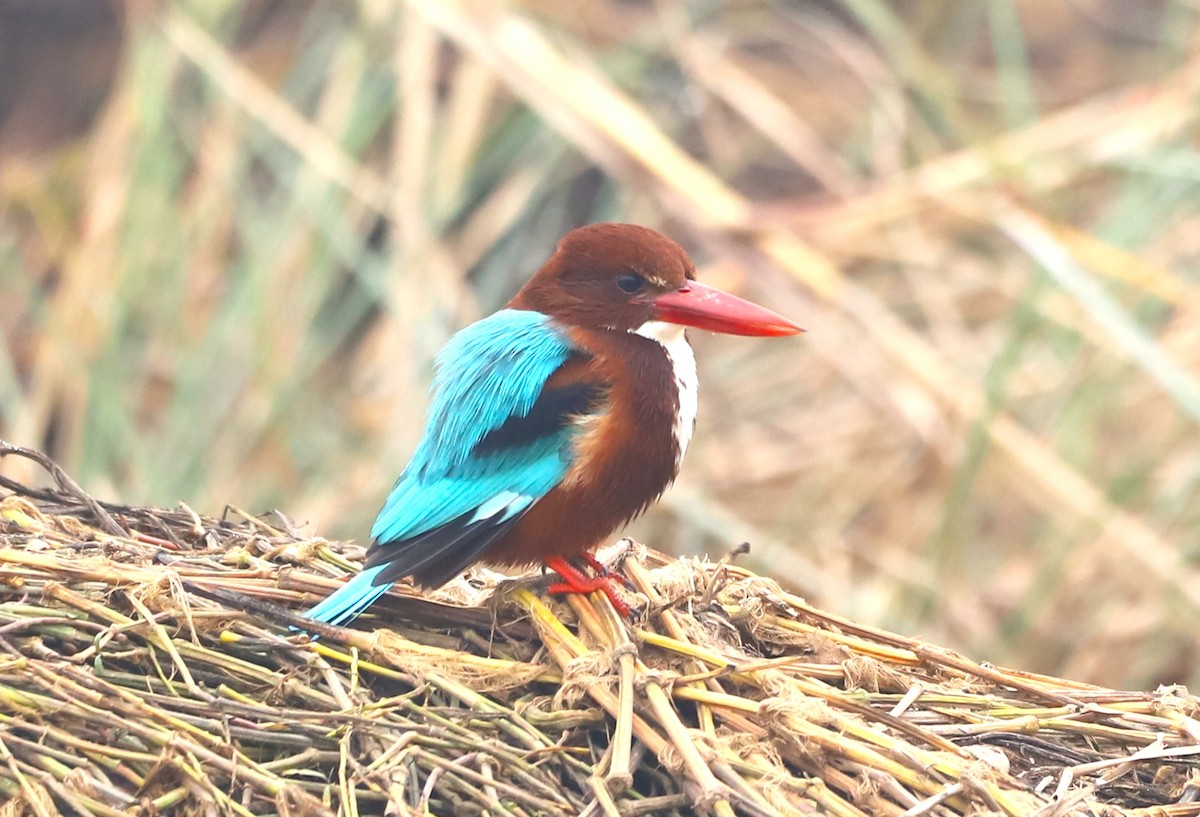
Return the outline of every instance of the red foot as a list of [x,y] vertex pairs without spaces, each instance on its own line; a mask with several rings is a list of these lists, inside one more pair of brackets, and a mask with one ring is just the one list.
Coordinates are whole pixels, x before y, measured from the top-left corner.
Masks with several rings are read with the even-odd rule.
[[597,570],[598,575],[591,577],[586,576],[564,558],[557,557],[546,560],[545,565],[560,575],[565,581],[550,585],[548,592],[552,594],[603,592],[622,617],[629,618],[631,614],[630,608],[620,597],[616,585],[621,579],[612,577],[590,554],[585,554],[582,558],[590,566]]

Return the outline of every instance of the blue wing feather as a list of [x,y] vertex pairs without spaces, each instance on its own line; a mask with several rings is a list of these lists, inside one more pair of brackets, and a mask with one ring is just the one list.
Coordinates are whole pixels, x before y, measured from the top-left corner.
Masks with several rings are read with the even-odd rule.
[[569,339],[554,328],[546,316],[532,311],[503,310],[458,332],[439,355],[425,434],[405,471],[400,475],[375,522],[371,533],[373,541],[386,542],[412,537],[449,522],[508,490],[537,500],[557,484],[567,469],[569,455],[559,434],[536,439],[523,446],[482,456],[473,453],[476,446],[488,433],[504,424],[511,417],[528,415],[548,379],[573,351]]
[[[572,463],[574,428],[561,422],[536,423],[544,433],[524,429],[505,435],[512,445],[479,444],[491,433],[522,418],[530,418],[549,377],[575,352],[570,340],[541,313],[505,309],[458,332],[439,355],[423,440],[390,492],[374,524],[366,570],[307,613],[310,618],[337,624],[351,620],[373,603],[397,579],[414,574],[422,584],[439,585],[460,572],[561,480]],[[574,414],[584,404],[576,394],[562,404]]]
[[477,443],[490,431],[500,426],[510,417],[527,415],[538,398],[546,381],[574,350],[568,337],[555,328],[548,317],[537,312],[505,309],[458,332],[439,354],[425,435],[408,468],[435,475],[466,463]]

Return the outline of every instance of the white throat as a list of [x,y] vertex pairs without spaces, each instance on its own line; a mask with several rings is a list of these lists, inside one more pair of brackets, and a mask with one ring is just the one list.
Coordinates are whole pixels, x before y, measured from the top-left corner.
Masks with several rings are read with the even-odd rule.
[[673,370],[677,396],[678,409],[673,430],[677,453],[676,460],[677,466],[681,463],[693,432],[698,406],[698,385],[696,364],[692,348],[686,339],[684,327],[660,321],[647,321],[634,333],[653,340],[663,347]]

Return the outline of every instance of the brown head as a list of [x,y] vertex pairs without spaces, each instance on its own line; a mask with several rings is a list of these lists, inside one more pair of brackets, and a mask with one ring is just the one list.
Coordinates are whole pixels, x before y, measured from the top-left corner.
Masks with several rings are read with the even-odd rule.
[[564,324],[581,327],[635,331],[650,321],[660,321],[732,334],[774,336],[795,334],[803,330],[792,322],[771,311],[695,281],[695,266],[684,250],[667,236],[642,226],[616,223],[599,223],[572,230],[560,242],[554,254],[508,305],[512,308],[539,311]]

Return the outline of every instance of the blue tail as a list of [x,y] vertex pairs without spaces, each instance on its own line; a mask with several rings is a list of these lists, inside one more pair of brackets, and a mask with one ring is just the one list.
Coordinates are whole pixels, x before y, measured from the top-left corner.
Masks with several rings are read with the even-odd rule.
[[305,618],[333,625],[340,625],[350,622],[380,597],[393,585],[392,581],[374,585],[373,580],[387,565],[381,565],[363,571],[318,604],[303,614]]

